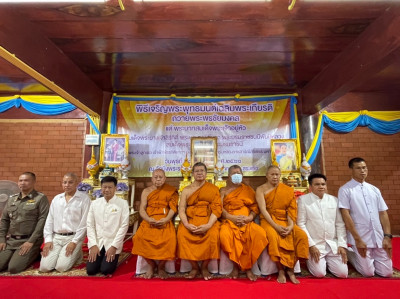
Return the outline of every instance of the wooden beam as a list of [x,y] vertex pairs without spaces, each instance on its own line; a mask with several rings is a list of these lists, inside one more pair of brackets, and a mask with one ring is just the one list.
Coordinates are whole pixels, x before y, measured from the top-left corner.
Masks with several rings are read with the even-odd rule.
[[302,101],[302,114],[312,114],[319,111],[333,102],[345,94],[355,89],[368,79],[400,58],[400,6],[389,8],[378,18],[331,62],[327,67],[310,81],[303,89],[299,91]]
[[37,29],[35,25],[26,20],[12,9],[3,6],[0,10],[0,56],[7,60],[54,92],[84,111],[90,114],[100,114],[102,105],[103,93],[81,70],[46,37]]

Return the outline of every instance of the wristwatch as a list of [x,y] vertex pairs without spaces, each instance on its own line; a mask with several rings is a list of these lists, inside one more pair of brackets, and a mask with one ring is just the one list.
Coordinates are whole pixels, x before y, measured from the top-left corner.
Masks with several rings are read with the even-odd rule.
[[384,234],[384,237],[387,237],[391,239],[393,238],[392,234]]

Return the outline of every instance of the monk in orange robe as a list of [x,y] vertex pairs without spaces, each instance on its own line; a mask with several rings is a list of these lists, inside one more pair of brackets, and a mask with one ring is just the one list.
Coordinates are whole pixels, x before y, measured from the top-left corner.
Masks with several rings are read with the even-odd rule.
[[256,198],[261,214],[260,219],[261,225],[266,231],[268,242],[268,252],[272,261],[277,262],[278,272],[278,283],[286,283],[285,268],[287,268],[287,273],[291,281],[296,284],[299,283],[294,274],[293,268],[299,258],[308,259],[308,239],[306,233],[296,225],[297,213],[297,205],[293,188],[280,183],[280,170],[277,166],[271,165],[267,171],[267,182],[256,189]]
[[183,190],[179,204],[179,214],[181,222],[178,228],[177,238],[178,242],[178,248],[177,255],[179,258],[189,260],[193,268],[186,277],[193,280],[199,271],[198,261],[203,261],[201,267],[201,274],[206,281],[212,277],[208,270],[208,264],[211,259],[219,259],[220,255],[219,233],[220,223],[216,220],[220,217],[222,210],[219,189],[214,185],[206,182],[207,167],[204,163],[198,162],[193,167],[194,182]]
[[251,268],[267,245],[268,243],[265,230],[253,221],[256,216],[259,212],[255,198],[255,193],[253,189],[241,182],[243,176],[241,168],[237,165],[232,165],[228,171],[228,179],[227,186],[221,189],[221,194],[223,206],[222,217],[225,218],[222,222],[220,233],[221,248],[229,255],[229,259],[234,262],[234,267],[230,276],[234,279],[238,277],[239,265],[242,271],[246,271],[247,277],[252,281],[256,281],[257,278],[252,271]]
[[143,190],[141,198],[139,213],[143,220],[133,239],[133,244],[132,253],[142,256],[150,266],[148,271],[144,274],[144,278],[150,279],[153,276],[156,265],[155,260],[159,260],[158,269],[158,276],[163,279],[167,277],[165,270],[165,264],[167,260],[174,260],[176,251],[176,231],[173,223],[172,218],[177,211],[178,195],[176,188],[164,183],[166,179],[163,169],[156,169],[152,175],[152,181],[153,185]]

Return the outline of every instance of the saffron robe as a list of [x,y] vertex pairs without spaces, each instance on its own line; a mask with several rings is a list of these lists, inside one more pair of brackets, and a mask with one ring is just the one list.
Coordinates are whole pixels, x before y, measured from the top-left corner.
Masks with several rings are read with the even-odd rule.
[[[224,219],[221,226],[220,235],[221,249],[225,251],[228,255],[230,260],[238,264],[242,270],[247,270],[251,268],[267,245],[268,243],[265,230],[260,226],[253,222],[250,222],[241,227],[236,226],[231,220]],[[240,215],[248,216],[252,210],[257,215],[259,212],[255,198],[255,193],[253,189],[246,185],[242,184],[240,186],[225,196],[223,200],[223,207],[228,213],[235,216]]]
[[265,219],[261,213],[260,216],[260,224],[266,231],[268,242],[268,252],[272,261],[279,262],[283,265],[292,269],[299,258],[308,259],[308,239],[306,233],[296,225],[297,213],[297,203],[294,194],[294,189],[281,183],[277,187],[267,194],[265,195],[266,209],[275,223],[282,226],[287,227],[288,225],[287,216],[289,215],[294,224],[293,229],[290,234],[285,237],[280,236],[277,232]]
[[[176,231],[172,220],[161,227],[158,228],[150,225],[147,221],[143,220],[133,239],[133,244],[132,253],[142,256],[145,258],[155,260],[170,260],[175,259],[176,249]],[[147,196],[147,203],[146,212],[148,216],[158,220],[166,217],[171,209],[176,213],[179,195],[178,197],[177,189],[165,183],[161,188],[153,191]]]
[[[220,253],[219,232],[220,224],[217,220],[212,227],[204,234],[192,234],[181,222],[178,228],[177,236],[178,244],[177,256],[182,259],[197,261],[200,261],[212,259],[219,259]],[[208,223],[211,214],[214,214],[218,219],[221,215],[222,211],[219,189],[211,183],[205,182],[204,185],[199,188],[188,197],[187,202],[186,212],[188,223],[198,226]]]

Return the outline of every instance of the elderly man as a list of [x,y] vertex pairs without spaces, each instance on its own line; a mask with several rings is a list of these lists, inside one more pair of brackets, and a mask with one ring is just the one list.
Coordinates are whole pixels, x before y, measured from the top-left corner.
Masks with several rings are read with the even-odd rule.
[[375,273],[384,277],[391,277],[393,272],[392,267],[392,246],[391,241],[392,237],[389,219],[387,212],[388,208],[378,188],[366,182],[365,180],[368,174],[368,169],[365,160],[358,157],[350,160],[348,165],[352,173],[352,180],[348,182],[339,189],[338,197],[339,201],[339,207],[348,232],[347,236],[349,244],[351,244],[348,254],[349,261],[363,276],[370,277]]
[[308,259],[308,244],[307,235],[296,225],[297,213],[297,205],[293,188],[280,183],[280,179],[281,173],[279,167],[272,165],[268,167],[266,176],[267,182],[256,189],[256,198],[260,212],[260,224],[266,231],[268,242],[268,252],[272,261],[276,262],[278,269],[278,276],[277,281],[280,283],[286,283],[285,269],[286,267],[290,281],[295,284],[299,283],[294,273],[294,266],[298,259]]
[[211,183],[206,182],[207,169],[205,163],[199,162],[193,165],[194,182],[183,190],[179,204],[179,214],[181,222],[179,226],[177,235],[178,245],[177,255],[179,258],[189,260],[191,264],[192,269],[186,277],[190,279],[195,278],[200,269],[199,268],[198,261],[203,261],[201,267],[201,274],[205,280],[209,280],[212,276],[208,270],[208,264],[211,259],[218,259],[220,255],[219,232],[220,223],[217,220],[221,215],[222,210],[219,189]]
[[100,272],[109,277],[116,269],[119,256],[122,250],[124,238],[129,226],[129,207],[127,201],[115,195],[117,183],[116,177],[106,176],[101,181],[101,191],[104,197],[94,200],[90,206],[87,221],[87,231],[89,254],[87,265],[87,275],[94,275]]
[[335,197],[326,193],[327,189],[326,178],[323,174],[311,174],[308,179],[311,192],[298,198],[298,214],[297,223],[299,227],[305,231],[308,237],[310,258],[307,261],[308,268],[312,275],[323,278],[326,274],[326,267],[328,266],[329,271],[336,276],[340,278],[346,278],[348,275],[347,258],[346,251],[347,246],[346,231],[345,225],[338,207],[338,199]]
[[77,191],[77,187],[79,182],[77,176],[73,173],[68,173],[63,176],[62,186],[65,192],[55,196],[51,203],[49,213],[45,223],[44,232],[45,243],[42,253],[42,259],[40,265],[40,272],[48,272],[54,269],[60,272],[64,272],[72,268],[76,261],[82,257],[82,252],[81,247],[86,234],[86,226],[87,216],[91,201],[88,195],[83,192]]
[[[34,189],[36,178],[35,174],[31,172],[26,172],[19,176],[18,185],[21,193],[10,196],[2,216],[0,228],[0,272],[6,269],[13,274],[18,273],[24,270],[34,262],[40,253],[40,247],[43,242],[43,229],[49,209],[49,204],[46,196]],[[9,239],[5,240],[8,233],[10,235]]]
[[255,198],[255,193],[252,188],[242,183],[243,173],[239,165],[232,165],[228,171],[228,178],[227,187],[222,188],[220,191],[223,205],[222,214],[223,221],[221,226],[220,235],[221,249],[229,255],[229,259],[234,262],[234,267],[230,276],[234,279],[238,277],[239,265],[242,271],[246,271],[247,277],[254,282],[257,278],[251,270],[253,264],[256,263],[258,258],[268,243],[265,230],[253,221],[256,216],[259,212]]
[[144,278],[150,279],[153,275],[156,264],[155,260],[159,260],[158,269],[158,276],[163,279],[167,277],[165,270],[165,265],[168,260],[175,260],[176,244],[176,231],[172,219],[177,211],[178,197],[177,189],[165,183],[166,179],[165,172],[161,169],[157,169],[153,171],[152,178],[153,185],[143,190],[141,198],[139,213],[143,220],[138,230],[133,238],[133,246],[132,253],[144,257],[149,266],[148,271],[144,274]]

